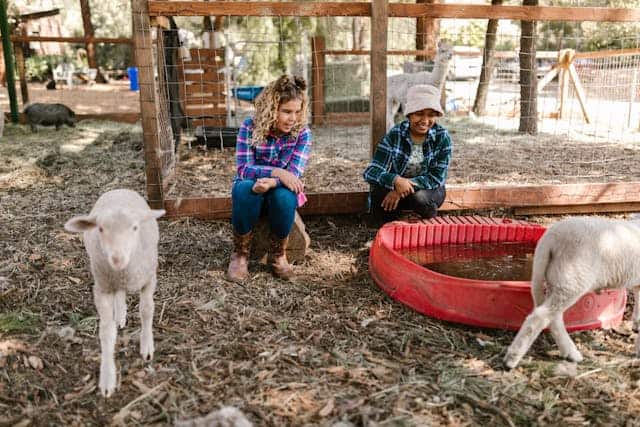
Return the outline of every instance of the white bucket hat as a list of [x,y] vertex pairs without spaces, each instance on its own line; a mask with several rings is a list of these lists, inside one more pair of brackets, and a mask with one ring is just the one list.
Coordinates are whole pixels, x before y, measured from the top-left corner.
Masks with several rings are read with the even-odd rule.
[[431,109],[437,112],[442,116],[445,114],[440,103],[441,93],[434,85],[416,85],[409,88],[407,92],[407,100],[404,114],[408,116],[409,114],[426,109]]

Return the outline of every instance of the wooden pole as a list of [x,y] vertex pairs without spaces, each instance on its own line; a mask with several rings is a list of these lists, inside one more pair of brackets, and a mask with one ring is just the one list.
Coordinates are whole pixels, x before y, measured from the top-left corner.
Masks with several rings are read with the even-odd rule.
[[149,205],[156,210],[164,206],[164,198],[162,180],[162,166],[161,162],[157,106],[160,101],[156,85],[154,69],[152,27],[151,29],[147,5],[147,0],[132,0],[132,18],[133,26],[132,30],[136,63],[139,73],[140,99],[144,148],[147,197]]
[[[432,58],[435,53],[437,48],[436,44],[436,40],[439,29],[439,22],[436,18],[418,17],[416,20],[416,50],[420,51],[423,50],[428,52],[428,54],[420,55],[416,55],[416,61],[426,61]],[[437,0],[416,0],[416,4],[426,4],[430,5],[434,4]]]
[[13,55],[10,38],[10,32],[7,14],[7,0],[0,0],[0,32],[2,36],[2,42],[6,73],[7,87],[10,104],[11,120],[14,123],[18,123],[19,117],[17,98],[15,87],[14,64],[13,59]]
[[22,99],[23,106],[25,106],[29,101],[28,87],[27,84],[26,71],[24,53],[22,46],[22,43],[17,42],[14,46],[16,64],[17,68],[20,82],[20,87]]
[[387,44],[388,12],[389,6],[387,0],[372,0],[371,29],[371,81],[370,100],[371,122],[371,153],[372,157],[379,142],[386,133],[387,81]]
[[312,125],[320,125],[324,123],[324,109],[325,105],[324,98],[324,82],[325,60],[325,39],[321,36],[312,37],[312,98],[311,102],[312,108]]

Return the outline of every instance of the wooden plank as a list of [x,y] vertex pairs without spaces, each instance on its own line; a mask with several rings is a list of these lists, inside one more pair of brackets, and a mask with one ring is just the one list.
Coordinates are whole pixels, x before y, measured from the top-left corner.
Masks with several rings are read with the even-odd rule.
[[186,117],[189,123],[189,127],[194,128],[198,126],[226,126],[226,115],[221,117],[215,118],[197,119]]
[[468,187],[462,186],[447,186],[447,207],[455,209],[475,209],[505,207],[555,206],[635,202],[640,201],[640,195],[637,190],[640,186],[640,182],[619,182],[615,183],[595,183],[548,185],[514,186],[505,185]]
[[630,202],[628,203],[611,203],[597,204],[575,205],[549,206],[538,206],[515,208],[513,212],[514,215],[537,215],[560,214],[576,214],[599,213],[633,212],[640,212],[640,202]]
[[593,59],[598,58],[604,58],[608,57],[621,56],[640,55],[640,48],[631,48],[627,49],[621,49],[605,50],[590,52],[577,52],[574,57],[574,59],[578,59],[589,58]]
[[343,113],[326,113],[322,119],[323,124],[329,125],[356,126],[368,125],[370,122],[370,118],[371,116],[369,112],[345,112]]
[[184,81],[191,82],[214,83],[219,82],[220,78],[218,74],[215,70],[205,70],[204,72],[194,73],[182,73]]
[[511,6],[472,5],[466,4],[424,4],[392,3],[389,8],[389,17],[420,17],[466,19],[505,19],[530,21],[534,20],[547,21],[588,21],[611,22],[635,22],[640,20],[640,9],[626,8],[571,7]]
[[584,118],[587,124],[591,123],[591,122],[586,106],[586,93],[583,87],[579,78],[576,70],[573,64],[570,64],[568,70],[569,75],[577,96]]
[[132,38],[120,38],[98,37],[70,37],[48,36],[22,35],[11,36],[11,41],[16,42],[45,42],[68,43],[94,43],[117,44],[133,44]]
[[191,105],[187,104],[186,107],[185,115],[193,117],[198,116],[222,116],[226,115],[226,108],[222,107],[213,106],[212,104],[204,105]]
[[201,82],[195,82],[193,83],[189,83],[184,85],[185,91],[187,95],[202,94],[208,93],[213,94],[218,94],[222,92],[225,88],[225,84],[222,82],[217,83]]
[[208,104],[216,104],[214,105],[220,104],[224,105],[226,100],[226,96],[222,94],[197,94],[191,95],[185,98],[186,103],[185,108],[188,106]]
[[[388,6],[389,17],[476,19],[502,19],[517,20],[566,21],[635,22],[640,20],[640,9],[634,8],[561,7],[472,5],[464,4],[420,4],[394,3]],[[222,2],[183,1],[149,0],[149,14],[156,16],[160,15],[177,16],[371,16],[372,4],[361,2],[332,2],[318,3],[296,2],[249,2],[245,1]]]
[[190,54],[193,60],[189,61],[186,61],[185,64],[192,62],[196,62],[200,59],[209,59],[213,58],[214,59],[219,58],[223,60],[225,52],[224,53],[224,48],[190,48]]
[[230,2],[175,1],[157,0],[148,1],[150,15],[188,16],[304,16],[308,17],[333,16],[369,16],[371,7],[370,3],[360,2],[338,2],[318,3],[296,2],[250,2],[246,1]]
[[370,108],[371,114],[371,131],[370,152],[372,157],[379,142],[386,132],[387,82],[387,57],[386,57],[388,33],[388,17],[389,5],[387,0],[372,0],[372,6],[371,29],[371,60],[370,58],[371,80]]
[[312,38],[311,42],[312,46],[312,97],[311,101],[312,115],[312,125],[321,125],[323,120],[325,103],[324,96],[324,80],[325,58],[324,52],[325,48],[325,39],[321,36],[317,36]]
[[[477,186],[473,187],[451,186],[447,188],[447,200],[440,210],[444,212],[493,208],[514,208],[517,215],[552,213],[620,212],[640,210],[640,197],[636,191],[640,182],[623,183],[609,184],[604,183],[526,186]],[[307,195],[308,201],[299,211],[304,215],[355,214],[365,212],[368,192],[358,192],[328,193],[313,193]],[[201,218],[218,219],[229,218],[231,213],[231,198],[204,198],[192,199],[186,198],[166,201],[165,207],[168,211],[168,215],[173,217],[194,216]]]

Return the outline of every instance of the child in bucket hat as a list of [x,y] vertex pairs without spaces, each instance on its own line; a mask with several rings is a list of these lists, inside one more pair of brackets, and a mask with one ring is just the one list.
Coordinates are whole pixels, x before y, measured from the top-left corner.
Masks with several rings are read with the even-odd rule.
[[365,170],[363,176],[371,187],[370,196],[371,214],[378,224],[398,219],[401,211],[409,210],[423,218],[436,217],[438,208],[443,204],[445,197],[445,184],[452,153],[452,144],[448,131],[435,121],[444,114],[440,101],[440,91],[433,85],[416,85],[408,89],[405,111],[406,119],[392,127],[378,145],[371,162]]

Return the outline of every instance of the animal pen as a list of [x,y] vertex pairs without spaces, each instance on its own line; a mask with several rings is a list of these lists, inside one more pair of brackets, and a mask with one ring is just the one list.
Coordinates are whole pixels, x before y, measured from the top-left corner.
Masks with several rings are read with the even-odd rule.
[[[112,46],[128,46],[132,49],[133,41],[131,37],[104,37],[97,35],[93,24],[89,1],[80,0],[80,12],[82,20],[83,35],[64,36],[59,34],[40,34],[40,27],[31,28],[26,24],[39,22],[43,19],[52,19],[60,14],[60,8],[26,13],[14,17],[17,21],[10,37],[13,61],[9,61],[11,68],[14,68],[18,78],[23,109],[31,102],[62,103],[72,107],[78,107],[76,116],[79,120],[90,119],[101,119],[122,122],[135,123],[139,118],[139,114],[131,105],[135,92],[128,93],[111,85],[92,86],[95,82],[106,83],[106,71],[98,61],[97,53],[101,45]],[[47,55],[47,51],[63,52],[74,46],[83,45],[82,49],[76,50],[75,57],[78,63],[87,63],[79,68],[74,67],[70,58],[65,58],[58,66],[51,69],[51,84],[64,82],[64,90],[52,91],[46,90],[44,84],[29,82],[27,62],[27,52],[31,51],[31,56]],[[12,120],[19,120],[24,123],[26,119],[23,114],[18,113],[18,100],[15,91],[13,73],[4,73],[4,68],[0,68],[0,76],[7,79],[7,87],[11,116]],[[86,91],[74,90],[83,86],[73,84],[74,80],[89,84],[85,86],[94,89],[89,96]],[[118,93],[111,92],[106,88],[114,88]],[[4,63],[4,53],[0,54]],[[113,101],[118,98],[119,104]],[[65,56],[57,52],[60,57]]]
[[[427,20],[437,19],[455,24],[467,19],[518,20],[525,22],[631,22],[640,20],[640,9],[389,3],[381,0],[369,3],[225,2],[135,0],[132,5],[136,62],[139,67],[141,108],[148,202],[155,208],[165,208],[172,217],[229,218],[232,206],[228,193],[234,170],[232,150],[221,148],[205,150],[204,158],[190,166],[183,159],[193,159],[191,142],[181,136],[180,125],[186,123],[187,134],[196,134],[209,126],[229,127],[232,118],[251,111],[251,106],[232,98],[231,76],[230,44],[190,48],[188,53],[168,36],[177,31],[169,17],[220,17],[239,20],[274,19],[276,28],[284,17],[296,17],[294,32],[300,44],[297,66],[310,82],[310,104],[315,140],[307,181],[308,203],[300,209],[302,214],[344,214],[365,212],[367,201],[367,189],[360,175],[378,141],[385,134],[387,75],[414,61],[419,68],[434,53],[435,40],[425,40]],[[640,209],[640,177],[631,165],[619,166],[629,153],[636,153],[640,139],[640,38],[630,41],[634,47],[581,53],[581,39],[573,39],[574,48],[544,53],[540,57],[548,61],[548,69],[541,68],[536,84],[518,83],[518,74],[526,63],[537,63],[522,50],[496,52],[484,113],[472,122],[462,116],[472,110],[474,85],[459,79],[461,66],[454,61],[447,85],[447,111],[452,120],[462,120],[453,137],[455,146],[471,128],[483,130],[482,140],[497,153],[462,176],[456,175],[456,154],[463,151],[479,158],[486,156],[486,147],[475,147],[477,137],[470,137],[455,150],[443,211],[509,208],[516,214],[630,211]],[[368,19],[370,31],[363,46],[325,46],[325,39],[306,32],[301,19],[321,20],[330,33],[340,31],[333,21],[344,17]],[[251,53],[267,51],[269,42],[279,47],[291,42],[282,37],[274,41],[264,34],[236,34],[231,26],[223,31],[225,39]],[[521,105],[520,94],[537,90],[537,105],[531,110],[539,129],[538,135],[516,134]],[[544,175],[543,181],[529,182],[517,169],[525,162]],[[510,183],[482,179],[495,168],[495,174],[509,175]],[[541,159],[527,151],[535,144],[550,148]],[[496,164],[506,158],[515,162],[510,170],[501,170]],[[180,185],[200,186],[198,194],[180,192]],[[224,178],[224,183],[215,185],[202,177],[207,174]],[[498,38],[519,40],[519,34],[497,34]],[[325,171],[319,179],[309,178],[314,168]],[[568,161],[565,154],[572,150],[577,157]],[[552,178],[563,173],[570,178],[563,181]],[[503,141],[508,134],[515,142],[509,146]],[[454,51],[454,56],[469,57],[468,53]],[[196,168],[191,176],[185,172],[188,167]],[[422,60],[400,62],[408,57]],[[341,63],[334,58],[349,58]]]

